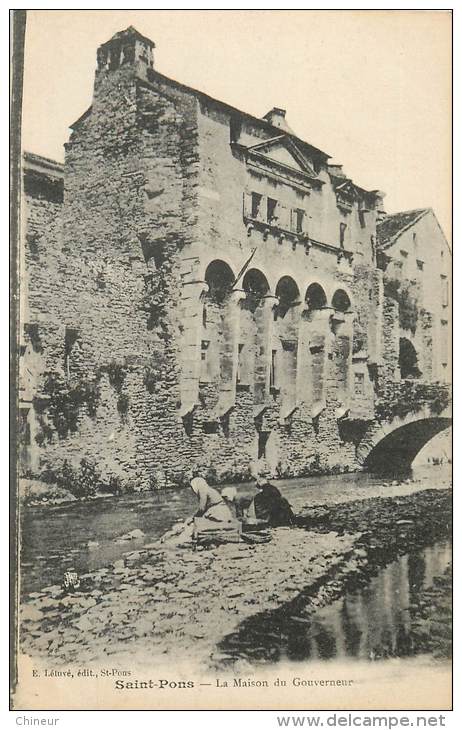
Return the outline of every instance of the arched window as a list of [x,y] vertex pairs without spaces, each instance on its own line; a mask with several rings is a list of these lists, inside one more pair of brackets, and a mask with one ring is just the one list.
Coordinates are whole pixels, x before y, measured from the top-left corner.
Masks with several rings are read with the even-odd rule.
[[289,276],[284,276],[278,282],[275,293],[279,300],[279,304],[275,310],[275,316],[283,318],[287,313],[299,299],[299,289],[294,279]]
[[263,298],[269,290],[269,285],[267,280],[263,273],[256,269],[251,269],[246,272],[243,281],[243,289],[250,295],[256,299]]
[[229,357],[228,346],[230,335],[229,329],[230,321],[227,315],[227,307],[235,279],[234,273],[228,264],[221,260],[214,260],[208,266],[205,273],[205,279],[208,286],[208,292],[203,302],[202,319],[202,329],[200,377],[200,382],[218,382],[226,368],[224,364]]
[[418,366],[418,357],[414,346],[411,341],[401,336],[399,346],[399,364],[401,379],[419,379],[422,374]]
[[231,292],[235,277],[232,270],[228,264],[221,260],[213,260],[208,266],[205,275],[205,279],[209,287],[208,297],[216,303],[222,303]]
[[271,365],[273,386],[281,390],[281,410],[280,415],[285,418],[294,411],[296,403],[296,386],[297,358],[300,316],[300,296],[298,287],[295,281],[289,276],[284,276],[278,282],[275,293],[279,300],[278,304],[275,309],[274,334],[274,340],[277,344],[273,348]]
[[[238,348],[238,365],[237,382],[242,385],[249,385],[254,382],[256,363],[261,361],[264,357],[266,324],[265,313],[263,306],[265,296],[269,290],[269,284],[264,274],[256,269],[249,269],[244,276],[242,286],[247,295],[242,303],[240,317],[240,340]],[[264,364],[259,370],[264,369]]]
[[332,300],[332,306],[336,311],[341,312],[346,312],[350,309],[351,305],[350,299],[344,290],[338,289],[334,294]]
[[325,293],[322,287],[316,283],[312,283],[308,288],[306,292],[305,299],[307,305],[309,310],[319,310],[323,308],[327,305],[327,298]]

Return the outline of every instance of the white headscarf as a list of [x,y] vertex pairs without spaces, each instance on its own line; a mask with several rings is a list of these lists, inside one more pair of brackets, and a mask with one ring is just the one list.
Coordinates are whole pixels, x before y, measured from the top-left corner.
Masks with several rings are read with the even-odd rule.
[[237,489],[234,487],[225,487],[221,492],[221,496],[226,500],[231,502],[234,501],[237,495]]
[[207,488],[208,486],[207,482],[201,477],[194,477],[190,482],[193,492],[197,495],[200,489]]

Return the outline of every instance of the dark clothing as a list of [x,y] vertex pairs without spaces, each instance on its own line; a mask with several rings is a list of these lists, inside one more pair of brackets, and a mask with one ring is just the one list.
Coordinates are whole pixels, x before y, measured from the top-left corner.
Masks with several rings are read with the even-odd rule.
[[265,483],[262,487],[261,491],[255,496],[254,501],[255,515],[258,520],[266,522],[273,527],[291,525],[295,523],[295,518],[290,505],[275,486],[269,483]]
[[235,509],[236,519],[242,520],[245,516],[246,511],[252,502],[252,497],[246,496],[238,496],[234,499],[233,504]]

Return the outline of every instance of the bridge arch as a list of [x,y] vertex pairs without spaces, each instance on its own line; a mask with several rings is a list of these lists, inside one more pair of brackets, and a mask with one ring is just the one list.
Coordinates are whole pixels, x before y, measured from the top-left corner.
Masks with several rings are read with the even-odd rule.
[[404,417],[397,417],[391,421],[373,425],[365,434],[358,445],[356,455],[360,464],[372,472],[383,473],[393,471],[404,471],[410,468],[413,461],[425,444],[432,439],[435,435],[451,426],[452,420],[449,408],[437,415],[431,412],[429,408],[425,408],[420,411]]

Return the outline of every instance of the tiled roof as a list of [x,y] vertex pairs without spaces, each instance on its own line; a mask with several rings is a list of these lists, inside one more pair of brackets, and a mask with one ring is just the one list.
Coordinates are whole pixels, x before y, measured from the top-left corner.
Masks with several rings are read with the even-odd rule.
[[387,248],[392,245],[398,236],[408,228],[419,220],[424,215],[432,209],[424,208],[401,212],[386,216],[377,226],[377,241],[380,248]]
[[24,151],[23,156],[23,164],[25,169],[32,169],[49,174],[54,174],[61,177],[64,175],[64,164],[31,152]]

